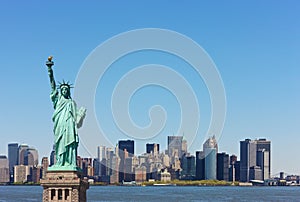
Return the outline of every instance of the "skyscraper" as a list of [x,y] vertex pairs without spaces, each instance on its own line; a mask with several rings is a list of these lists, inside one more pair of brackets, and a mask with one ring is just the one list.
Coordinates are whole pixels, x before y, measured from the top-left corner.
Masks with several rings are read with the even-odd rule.
[[27,149],[30,147],[26,144],[21,144],[20,146],[19,144],[18,155],[18,164],[21,165],[27,165],[27,163],[25,163],[25,159],[27,155]]
[[249,178],[250,182],[252,180],[263,180],[262,170],[260,166],[252,166],[251,168],[250,166],[249,173]]
[[38,151],[35,149],[25,144],[21,144],[19,147],[19,153],[18,164],[21,165],[26,165],[37,166],[38,164]]
[[269,141],[264,138],[259,138],[261,139],[256,140],[257,148],[257,165],[261,167],[263,175],[262,173],[262,175],[264,180],[267,179],[269,179],[271,176],[271,141]]
[[233,154],[233,155],[230,156],[230,163],[231,165],[235,163],[237,160],[237,156]]
[[199,180],[204,180],[205,178],[205,156],[203,151],[196,151],[196,179]]
[[240,141],[240,181],[243,182],[249,182],[250,180],[250,167],[256,166],[256,155],[257,147],[256,142],[251,140],[252,139],[245,139],[244,141]]
[[183,136],[182,143],[182,155],[187,153],[188,152],[187,149],[188,145],[187,147],[187,139],[186,141],[185,136]]
[[14,180],[14,166],[17,165],[18,165],[18,145],[19,147],[18,143],[12,143],[8,144],[8,152],[9,168],[10,178],[10,182],[13,182]]
[[234,176],[235,181],[240,181],[240,161],[236,161],[233,166],[234,166],[234,171],[235,169]]
[[112,167],[112,160],[114,153],[114,152],[113,148],[111,148],[104,146],[98,146],[97,149],[97,157],[94,161],[94,173],[95,175],[101,177],[99,178],[101,182],[108,182],[109,180],[109,176],[111,175]]
[[239,181],[240,177],[240,161],[237,161],[237,156],[235,155],[231,155],[230,158],[229,176],[229,181]]
[[102,159],[106,159],[106,147],[104,146],[98,146],[97,151],[97,157],[99,161],[104,160]]
[[104,146],[98,146],[97,149],[97,160],[94,165],[95,169],[95,175],[102,176],[100,177],[105,176],[106,176],[107,172],[106,174],[106,168],[107,170],[106,166],[107,160],[106,147]]
[[[271,142],[265,139],[261,139],[255,140],[245,139],[244,141],[240,141],[240,154],[241,158],[240,163],[240,181],[245,182],[256,179],[261,180],[269,179],[270,178],[271,168]],[[250,173],[250,168],[251,170],[251,176]]]
[[119,182],[123,182],[125,180],[126,168],[126,163],[125,159],[129,157],[133,157],[134,155],[134,141],[132,140],[120,140],[118,144],[118,151],[120,160],[119,169]]
[[119,181],[119,175],[120,159],[118,155],[113,155],[112,158],[111,174],[110,177],[110,183],[115,184],[113,183],[118,183]]
[[31,172],[32,176],[31,177],[31,181],[34,183],[39,183],[41,178],[43,174],[42,172],[42,168],[39,166],[33,166],[35,167],[31,167]]
[[115,155],[114,153],[114,149],[112,148],[106,148],[106,158],[107,156],[106,165],[106,173],[109,177],[112,173],[112,166],[113,156]]
[[41,162],[42,166],[42,177],[43,179],[46,175],[46,171],[47,172],[49,166],[49,162],[48,157],[43,157],[42,160],[42,164]]
[[259,166],[262,170],[262,180],[269,179],[270,177],[270,152],[265,150],[266,149],[262,149],[262,150],[257,151],[257,166]]
[[227,154],[224,152],[222,153],[217,153],[217,178],[218,180],[222,180],[229,181],[229,154]]
[[182,144],[183,136],[168,136],[168,153],[169,157],[173,157],[176,156],[180,158],[182,157]]
[[195,177],[196,171],[196,163],[195,156],[187,154],[183,154],[181,162],[181,169],[182,167],[181,174],[181,179],[190,180],[194,180],[196,176]]
[[53,148],[50,155],[50,165],[48,166],[51,166],[55,164],[56,162],[56,156],[55,149],[55,145],[54,143]]
[[146,153],[149,153],[150,155],[151,151],[154,155],[159,154],[159,144],[153,143],[152,144],[148,143],[146,145]]
[[25,164],[23,165],[31,165],[36,167],[37,165],[38,167],[38,151],[36,149],[32,148],[28,148],[26,152],[25,159]]
[[93,162],[92,158],[81,158],[81,167],[83,175],[83,176],[87,177],[89,176],[93,176],[93,173],[91,172],[93,169],[92,164],[93,166]]
[[203,149],[205,157],[205,179],[211,180],[216,179],[216,172],[217,156],[217,147],[218,149],[216,138],[215,140],[215,136],[211,136],[213,137],[209,137],[203,145]]
[[135,179],[135,175],[134,168],[137,167],[138,163],[138,158],[136,157],[128,157],[126,158],[125,159],[125,164],[124,181],[129,182],[134,181]]
[[118,144],[119,151],[119,155],[121,158],[121,155],[120,155],[122,152],[123,151],[126,149],[129,154],[130,157],[131,155],[131,158],[134,154],[134,140],[120,140]]

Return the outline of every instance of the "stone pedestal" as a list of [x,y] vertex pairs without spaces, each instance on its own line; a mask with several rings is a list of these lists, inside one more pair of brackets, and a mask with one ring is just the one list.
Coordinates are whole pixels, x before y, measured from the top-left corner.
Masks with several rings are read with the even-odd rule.
[[54,170],[52,171],[47,171],[45,178],[40,181],[43,188],[43,202],[55,202],[59,201],[70,202],[86,202],[86,191],[89,187],[88,181],[87,179],[83,179],[81,171],[64,171]]

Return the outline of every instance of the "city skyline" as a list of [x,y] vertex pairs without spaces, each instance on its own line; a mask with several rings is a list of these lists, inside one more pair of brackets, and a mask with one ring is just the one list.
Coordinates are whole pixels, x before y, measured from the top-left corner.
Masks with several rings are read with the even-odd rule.
[[[187,150],[186,146],[187,142],[183,143],[182,138],[184,136],[167,136],[168,146],[166,150],[161,151],[158,149],[160,144],[159,142],[148,143],[144,145],[145,151],[141,153],[136,153],[134,148],[137,146],[135,141],[130,139],[124,140],[119,140],[115,147],[110,147],[103,145],[99,145],[97,148],[97,156],[79,156],[84,159],[85,158],[97,159],[100,161],[107,158],[106,153],[108,151],[113,153],[118,151],[118,156],[124,159],[124,155],[128,152],[129,157],[139,157],[152,152],[154,155],[163,154],[168,155],[170,159],[173,156],[178,156],[181,160],[185,156],[191,156],[196,159],[200,152],[202,156],[201,159],[205,159],[205,170],[210,171],[202,178],[213,179],[217,178],[215,171],[217,170],[217,159],[219,155],[226,155],[234,156],[236,161],[243,161],[242,168],[244,173],[244,168],[248,169],[247,174],[242,175],[249,175],[249,168],[252,166],[260,166],[261,171],[264,179],[267,179],[271,177],[278,177],[280,173],[272,173],[271,155],[271,141],[264,138],[261,138],[240,140],[240,152],[237,154],[227,153],[227,151],[222,150],[218,150],[219,146],[214,136],[208,138],[203,144],[203,148],[193,153]],[[10,143],[8,146],[8,151],[11,151],[10,148],[16,148],[13,150],[18,151],[17,165],[42,165],[44,157],[45,158],[49,159],[50,166],[54,164],[55,160],[52,152],[47,156],[40,156],[41,162],[31,160],[30,162],[24,163],[24,151],[30,151],[34,150],[36,153],[34,160],[38,158],[38,151],[33,147],[26,144]],[[250,145],[247,149],[243,146],[245,143]],[[8,153],[7,157],[11,156],[13,158],[17,158],[13,155]],[[295,173],[291,173],[285,172],[288,175],[295,175]],[[9,168],[11,171],[11,161],[9,161]],[[245,179],[240,179],[243,181],[249,181],[249,178]],[[255,148],[251,150],[251,145],[255,146]],[[246,160],[251,156],[252,160]],[[263,159],[267,159],[267,165],[265,162]],[[248,149],[249,154],[246,154]],[[264,166],[264,165],[266,165],[266,171]],[[149,148],[152,148],[151,152]],[[194,158],[195,163],[197,162]],[[284,172],[284,170],[279,171]],[[15,160],[12,160],[13,163]],[[245,162],[249,161],[249,163]]]
[[[254,139],[256,140],[246,139],[240,141],[240,159],[235,155],[224,152],[218,152],[218,144],[214,136],[208,138],[203,145],[203,150],[197,151],[195,155],[186,150],[187,143],[182,136],[168,136],[168,149],[159,153],[159,144],[155,143],[144,145],[147,151],[142,154],[135,154],[135,140],[119,140],[115,148],[100,146],[96,147],[98,152],[97,157],[77,157],[77,164],[83,171],[84,176],[97,183],[99,182],[108,184],[131,183],[138,183],[155,180],[161,181],[180,180],[186,180],[190,181],[201,180],[218,180],[230,182],[248,182],[269,185],[290,185],[294,183],[299,184],[299,175],[292,174],[281,171],[280,173],[271,173],[271,141],[264,138]],[[40,165],[37,164],[38,151],[26,145],[13,143],[8,145],[10,153],[8,160],[6,156],[0,155],[1,163],[2,183],[8,182],[8,173],[12,164],[14,168],[10,178],[14,183],[27,182],[38,182],[48,168],[48,166],[53,166],[54,157],[51,152],[50,163],[49,165],[49,157],[43,157]],[[17,153],[18,162],[14,162],[17,156],[13,153]],[[284,183],[279,180],[286,180]]]
[[[240,160],[236,155],[223,152],[218,152],[218,144],[214,136],[208,138],[205,142],[201,151],[197,151],[195,155],[190,153],[187,149],[188,142],[181,136],[168,136],[168,146],[167,150],[159,152],[159,144],[155,143],[151,144],[146,144],[146,151],[142,154],[135,154],[135,140],[119,140],[115,148],[100,146],[97,147],[97,157],[87,157],[77,156],[77,166],[82,169],[83,175],[87,177],[94,182],[100,182],[110,184],[120,183],[141,182],[155,180],[161,181],[180,180],[223,180],[233,182],[238,181],[242,182],[265,183],[269,185],[274,182],[279,183],[278,179],[283,179],[284,174],[288,174],[286,180],[294,178],[299,184],[299,176],[282,172],[271,175],[271,141],[263,138],[253,140],[247,139],[240,141]],[[38,182],[44,175],[49,167],[55,166],[55,154],[50,156],[50,165],[49,162],[49,157],[43,157],[40,165],[38,165],[38,151],[24,144],[12,143],[8,145],[9,154],[8,157],[1,155],[1,174],[2,183],[12,182],[17,183],[24,182]]]
[[[129,7],[124,1],[117,4],[99,2],[71,4],[64,2],[54,2],[50,4],[39,2],[18,2],[17,6],[12,2],[1,3],[0,14],[2,30],[0,34],[1,72],[0,84],[3,88],[3,97],[0,102],[2,114],[1,119],[1,135],[0,154],[7,154],[7,144],[13,142],[26,143],[35,147],[39,152],[39,157],[49,156],[53,146],[52,117],[53,112],[49,96],[50,88],[45,61],[49,55],[53,55],[55,64],[53,68],[57,81],[65,80],[75,83],[82,66],[89,54],[98,46],[116,35],[133,30],[147,28],[157,28],[169,30],[185,35],[201,46],[215,63],[224,84],[227,103],[225,125],[218,141],[221,151],[239,155],[239,141],[246,138],[252,139],[261,138],[272,140],[272,173],[284,172],[299,174],[300,163],[296,160],[300,138],[300,109],[299,52],[300,42],[299,1],[281,2],[267,1],[245,2],[202,2],[192,1],[188,4],[161,2],[143,3],[136,1]],[[137,66],[152,64],[158,64],[166,66],[182,75],[190,84],[199,103],[200,126],[194,142],[190,141],[189,149],[193,154],[201,148],[207,136],[206,132],[211,118],[211,105],[210,94],[204,81],[183,59],[170,54],[149,50],[126,55],[113,63],[97,87],[95,112],[87,108],[87,119],[95,114],[104,127],[105,138],[101,137],[92,130],[88,130],[86,122],[79,131],[80,140],[79,153],[82,156],[96,155],[94,144],[100,145],[108,141],[113,145],[120,139],[131,139],[116,127],[111,110],[111,100],[116,83]],[[133,121],[142,128],[146,128],[152,121],[148,115],[150,108],[157,105],[163,106],[168,115],[165,127],[156,137],[140,140],[139,146],[149,142],[160,142],[160,150],[163,151],[167,146],[166,136],[171,135],[191,135],[188,128],[179,129],[181,114],[180,103],[170,90],[157,86],[146,86],[133,94],[129,104],[129,113]],[[145,150],[145,146],[136,147],[137,153]]]

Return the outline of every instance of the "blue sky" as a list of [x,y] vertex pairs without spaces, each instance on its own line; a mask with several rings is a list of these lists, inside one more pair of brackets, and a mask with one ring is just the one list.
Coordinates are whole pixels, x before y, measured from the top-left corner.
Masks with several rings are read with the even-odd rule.
[[[93,1],[77,3],[70,1],[45,3],[40,1],[28,1],[24,2],[4,1],[0,3],[0,20],[1,24],[0,45],[0,84],[2,88],[0,121],[1,125],[1,135],[0,154],[7,154],[7,144],[11,142],[26,143],[38,149],[40,157],[49,155],[53,142],[51,117],[53,111],[49,96],[50,88],[45,61],[50,54],[54,56],[54,71],[57,82],[65,79],[74,83],[81,66],[88,55],[99,45],[113,36],[130,30],[146,28],[158,28],[171,30],[183,34],[198,43],[209,55],[216,65],[224,83],[227,102],[227,113],[223,132],[219,141],[219,150],[239,155],[239,141],[248,138],[254,139],[264,137],[272,141],[272,173],[276,174],[280,171],[299,174],[300,165],[297,156],[300,139],[300,20],[300,3],[296,1],[278,1],[191,1],[183,3],[176,1],[132,1],[128,2],[118,1]],[[109,112],[109,101],[114,84],[128,68],[143,64],[156,63],[171,66],[188,80],[199,100],[201,116],[200,124],[205,126],[199,131],[206,131],[210,118],[209,94],[201,78],[197,78],[184,62],[168,54],[148,51],[130,55],[117,61],[99,84],[95,98],[97,117],[105,126],[105,130],[114,134],[119,133],[113,126]],[[163,106],[168,114],[166,127],[156,141],[166,145],[166,136],[177,132],[180,112],[178,103],[172,94],[163,88],[153,87],[145,87],[134,95],[130,104],[130,113],[137,124],[144,126],[149,123],[148,110],[152,105],[159,104]],[[79,153],[83,156],[96,152],[96,148],[88,148],[89,152],[85,151],[81,144]],[[192,154],[197,149],[202,149],[203,140],[199,139],[191,149]],[[137,148],[137,153],[144,152],[144,146]],[[93,131],[81,135],[92,135]],[[101,143],[95,135],[94,141]],[[121,71],[117,69],[127,64]],[[85,132],[84,126],[79,132]]]

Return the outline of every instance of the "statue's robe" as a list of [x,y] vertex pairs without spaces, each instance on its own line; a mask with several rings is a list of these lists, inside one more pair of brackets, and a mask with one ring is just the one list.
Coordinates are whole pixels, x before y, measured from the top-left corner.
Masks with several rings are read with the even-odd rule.
[[54,130],[56,158],[56,162],[55,166],[71,166],[76,167],[77,155],[77,149],[79,141],[77,130],[78,111],[77,110],[76,103],[70,98],[67,99],[56,90],[51,92],[51,99],[53,103],[54,107],[54,113],[52,119],[54,123]]

